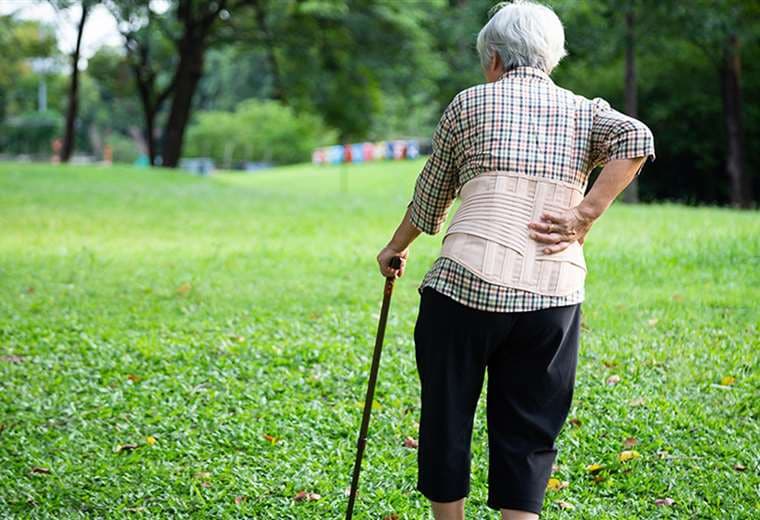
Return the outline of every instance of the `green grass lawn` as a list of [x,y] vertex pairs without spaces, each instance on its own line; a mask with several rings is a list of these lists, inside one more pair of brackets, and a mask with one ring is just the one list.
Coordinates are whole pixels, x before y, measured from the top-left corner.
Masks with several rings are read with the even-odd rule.
[[[337,519],[344,514],[383,284],[374,260],[403,213],[422,162],[351,166],[343,191],[339,168],[289,167],[256,174],[219,174],[205,179],[180,173],[120,168],[0,165],[0,518],[167,517],[286,519]],[[589,268],[579,369],[572,418],[559,438],[556,478],[568,486],[547,492],[544,518],[758,518],[760,514],[759,340],[760,262],[760,216],[755,212],[664,205],[616,206],[597,223],[584,247]],[[419,396],[412,335],[419,299],[416,287],[438,252],[441,236],[420,238],[413,247],[407,275],[398,282],[391,310],[355,517],[427,519],[427,500],[416,491],[416,451],[403,446],[404,437],[417,435]],[[486,505],[487,443],[483,401],[476,417],[471,495],[466,505],[470,519],[498,518]],[[321,495],[316,501],[294,501],[301,490]],[[618,455],[628,448],[640,456],[622,463]],[[656,499],[674,499],[672,506],[657,506]],[[604,465],[595,475],[586,467]]]

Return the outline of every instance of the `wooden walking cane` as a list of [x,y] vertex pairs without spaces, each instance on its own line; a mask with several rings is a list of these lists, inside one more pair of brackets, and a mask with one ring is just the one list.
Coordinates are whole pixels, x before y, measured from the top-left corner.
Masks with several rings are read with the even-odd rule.
[[[384,290],[384,294],[377,332],[375,345],[369,380],[365,401],[363,416],[357,446],[357,450],[350,490],[350,496],[345,520],[351,520],[357,491],[362,459],[365,447],[372,404],[379,366],[390,302],[395,280],[394,276],[386,278]],[[400,257],[394,257],[389,264],[391,268],[398,269],[402,266]]]

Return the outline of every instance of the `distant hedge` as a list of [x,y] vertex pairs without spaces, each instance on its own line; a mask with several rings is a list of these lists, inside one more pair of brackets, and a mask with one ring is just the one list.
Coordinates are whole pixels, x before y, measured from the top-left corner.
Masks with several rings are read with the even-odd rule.
[[16,154],[52,154],[52,140],[59,135],[62,128],[63,118],[58,112],[52,111],[39,112],[35,111],[30,111],[8,119],[0,125],[0,152]]
[[244,162],[269,162],[280,164],[302,162],[310,160],[312,150],[318,146],[335,142],[337,137],[335,132],[327,128],[316,115],[302,113],[296,114],[292,109],[277,102],[251,99],[239,103],[233,112],[215,111],[196,112],[195,122],[188,131],[186,144],[183,155],[187,157],[211,157],[220,167],[231,167]]

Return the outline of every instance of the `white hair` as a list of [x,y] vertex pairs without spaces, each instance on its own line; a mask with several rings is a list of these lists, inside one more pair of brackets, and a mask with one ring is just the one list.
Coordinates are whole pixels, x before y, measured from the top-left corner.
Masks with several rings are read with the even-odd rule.
[[495,52],[499,55],[506,71],[515,67],[525,66],[537,68],[549,74],[567,54],[565,49],[564,30],[562,23],[556,14],[549,7],[527,0],[515,0],[514,2],[497,4],[492,10],[492,16],[479,33],[477,39],[477,48],[483,68],[487,68]]

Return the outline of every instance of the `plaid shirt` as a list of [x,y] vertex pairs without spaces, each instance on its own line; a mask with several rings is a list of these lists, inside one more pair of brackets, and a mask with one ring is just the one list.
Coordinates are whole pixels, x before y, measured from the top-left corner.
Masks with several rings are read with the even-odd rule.
[[[478,85],[460,92],[446,108],[433,135],[433,150],[416,181],[413,198],[409,204],[411,224],[426,234],[436,234],[446,219],[449,209],[465,183],[486,171],[512,171],[571,183],[585,191],[592,168],[614,159],[633,158],[645,156],[654,158],[653,134],[644,124],[613,109],[602,98],[588,99],[556,86],[546,73],[532,67],[519,67],[504,73],[496,82]],[[481,310],[499,312],[518,312],[579,303],[584,300],[584,288],[562,297],[544,295],[489,283],[449,258],[439,257],[418,287],[419,292],[429,286],[463,304]]]

